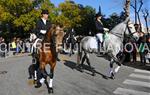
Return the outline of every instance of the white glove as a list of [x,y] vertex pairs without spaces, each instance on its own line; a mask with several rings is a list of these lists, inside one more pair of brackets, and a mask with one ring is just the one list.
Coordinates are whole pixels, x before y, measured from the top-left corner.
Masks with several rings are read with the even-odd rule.
[[109,31],[109,29],[108,28],[104,28],[103,27],[104,31]]
[[46,34],[46,30],[40,30],[40,33],[45,34]]

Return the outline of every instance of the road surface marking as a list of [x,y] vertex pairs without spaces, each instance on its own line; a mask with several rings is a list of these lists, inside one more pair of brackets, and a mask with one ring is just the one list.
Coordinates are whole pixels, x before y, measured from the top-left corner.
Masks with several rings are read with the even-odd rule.
[[150,82],[144,82],[132,80],[126,79],[128,80],[126,80],[122,83],[126,84],[139,86],[145,87],[149,87],[150,89]]
[[132,77],[141,79],[145,79],[150,80],[150,76],[146,75],[136,74],[130,74],[129,77]]
[[141,91],[134,90],[130,89],[122,88],[118,88],[112,93],[122,95],[150,95],[150,93]]
[[150,71],[143,70],[135,69],[134,72],[145,73],[150,74]]

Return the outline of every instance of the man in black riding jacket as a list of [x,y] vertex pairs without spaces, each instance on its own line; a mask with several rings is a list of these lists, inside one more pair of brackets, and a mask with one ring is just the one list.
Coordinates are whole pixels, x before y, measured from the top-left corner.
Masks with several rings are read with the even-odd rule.
[[51,27],[51,22],[49,21],[48,20],[49,13],[48,10],[42,10],[41,14],[42,16],[37,22],[36,24],[35,33],[39,39],[43,39],[44,37],[44,36]]

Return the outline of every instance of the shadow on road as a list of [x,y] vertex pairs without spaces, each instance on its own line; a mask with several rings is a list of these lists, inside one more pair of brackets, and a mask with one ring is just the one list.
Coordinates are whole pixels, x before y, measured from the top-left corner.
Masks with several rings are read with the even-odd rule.
[[128,63],[124,63],[123,65],[137,69],[145,70],[150,71],[150,64],[149,63],[145,64],[140,63],[142,62],[137,62],[133,63],[129,62]]
[[[71,61],[65,60],[64,65],[72,69],[73,71],[74,69],[82,73],[84,72],[80,69],[78,67],[76,63]],[[101,73],[96,70],[92,67],[92,69],[94,69],[94,72],[97,74],[102,76],[102,78],[107,79],[109,78],[105,75]],[[83,68],[81,68],[87,71],[91,72],[91,68],[87,65],[83,64]],[[86,74],[93,75],[91,73],[85,72]]]
[[[150,63],[143,64],[139,61],[137,62],[132,63],[134,62],[124,62],[123,65],[137,69],[145,70],[150,71]],[[99,56],[105,59],[106,60],[110,61],[110,57],[107,55],[101,55],[103,56]]]
[[0,75],[3,75],[7,73],[7,71],[0,71]]

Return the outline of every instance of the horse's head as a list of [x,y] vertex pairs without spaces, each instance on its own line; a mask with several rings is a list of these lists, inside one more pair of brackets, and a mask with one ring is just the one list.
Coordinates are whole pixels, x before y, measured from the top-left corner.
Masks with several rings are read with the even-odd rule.
[[30,39],[29,37],[30,42],[31,42],[37,38],[37,37],[34,33],[30,33]]
[[63,38],[64,34],[64,32],[63,27],[58,26],[60,25],[55,25],[53,24],[50,29],[47,33],[48,34],[46,34],[48,39],[50,40],[51,38],[54,42],[55,40],[56,46],[56,48],[61,48]]
[[136,32],[136,30],[133,23],[131,22],[129,18],[126,18],[125,22],[124,20],[124,23],[126,26],[125,30],[123,31],[125,31],[124,34],[132,38],[138,39],[139,38],[139,34],[140,33]]
[[110,31],[111,33],[116,35],[117,36],[121,38],[124,38],[124,35],[132,38],[136,38],[136,40],[139,36],[135,29],[133,22],[132,24],[129,18],[126,18],[126,20],[116,26],[114,27],[116,28],[114,28]]

